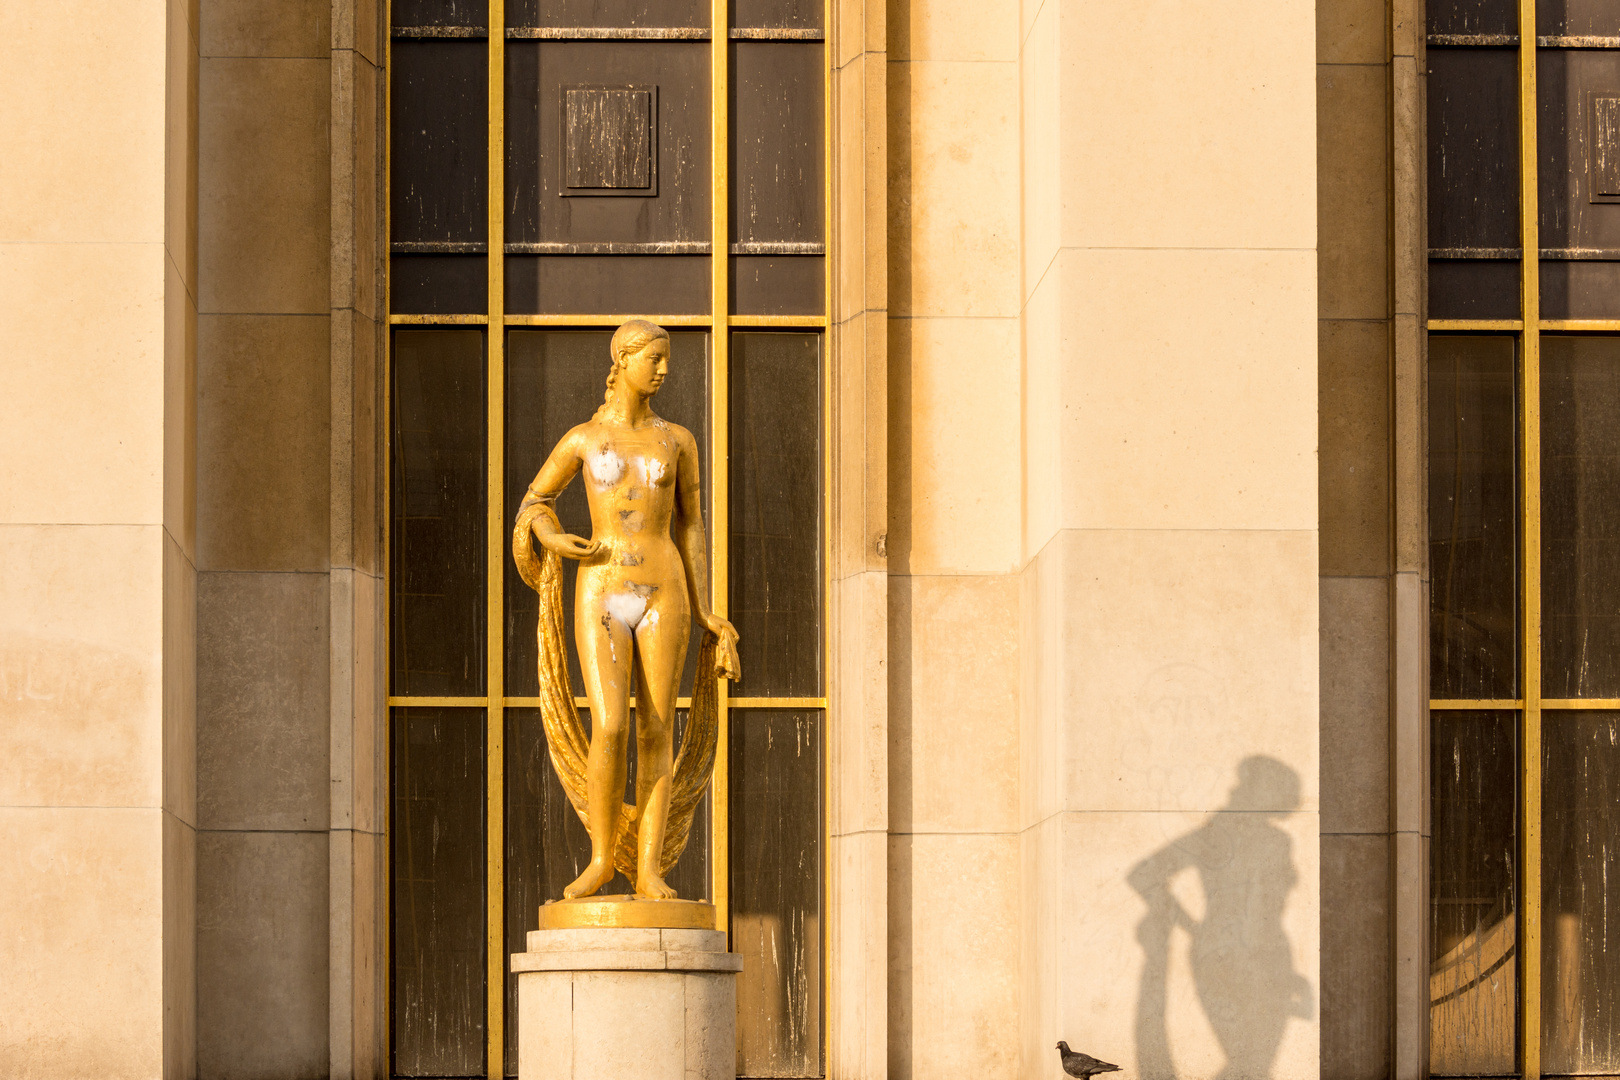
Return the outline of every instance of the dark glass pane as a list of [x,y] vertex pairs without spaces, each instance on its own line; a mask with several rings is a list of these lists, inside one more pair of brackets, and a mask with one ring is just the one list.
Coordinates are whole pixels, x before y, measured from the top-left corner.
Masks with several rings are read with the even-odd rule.
[[508,25],[518,27],[600,27],[617,28],[640,27],[708,27],[710,23],[710,7],[704,0],[543,0],[508,0],[506,11]]
[[[1540,222],[1542,315],[1549,318],[1613,317],[1620,314],[1620,163],[1620,52],[1603,49],[1542,49],[1538,55],[1538,126]],[[1620,9],[1608,4],[1611,22]]]
[[1541,316],[1547,319],[1570,318],[1620,318],[1620,261],[1578,259],[1542,261],[1539,266]]
[[487,261],[484,255],[417,254],[391,256],[390,307],[394,314],[484,314],[488,312],[487,289]]
[[394,334],[391,491],[391,615],[392,693],[399,695],[483,695],[485,686],[486,510],[485,374],[482,330],[400,330]]
[[1431,697],[1445,699],[1504,699],[1517,697],[1517,533],[1515,347],[1513,338],[1431,335],[1429,343],[1429,498],[1431,585]]
[[435,26],[488,27],[488,0],[392,0],[391,15],[393,26],[402,28]]
[[1500,318],[1511,319],[1520,317],[1521,307],[1520,273],[1521,265],[1518,261],[1431,259],[1429,263],[1429,313],[1431,318]]
[[393,1073],[410,1077],[482,1077],[485,1069],[486,954],[484,709],[397,708],[392,710],[392,820],[391,824]]
[[1517,4],[1514,0],[1429,0],[1427,7],[1427,29],[1429,34],[1518,34]]
[[818,316],[825,313],[825,266],[823,257],[797,255],[767,256],[732,256],[730,268],[731,313],[754,315],[795,315]]
[[1620,1073],[1620,944],[1615,939],[1620,917],[1620,821],[1620,712],[1546,712],[1543,723],[1542,886],[1542,1070],[1544,1074],[1611,1075]]
[[484,41],[442,40],[396,41],[393,46],[390,206],[393,243],[474,243],[486,241],[488,168],[487,153],[487,45]]
[[1518,98],[1517,55],[1513,49],[1431,48],[1428,52],[1428,223],[1430,248],[1453,251],[1519,248],[1520,244],[1518,204]]
[[1620,7],[1611,0],[1536,0],[1537,35],[1583,36],[1620,36]]
[[1430,977],[1431,1073],[1446,1076],[1495,1076],[1516,1072],[1516,897],[1515,893],[1516,713],[1434,711],[1431,715],[1432,821],[1431,857],[1431,973]]
[[823,20],[823,0],[731,0],[730,26],[744,28],[821,29]]
[[821,749],[823,712],[747,709],[731,711],[730,784],[731,948],[745,957],[738,987],[737,1075],[751,1077],[817,1077],[822,1075],[822,860]]
[[823,132],[824,47],[820,42],[740,41],[731,45],[730,109],[733,128],[731,143],[732,241],[737,242],[817,242],[823,240],[824,175],[822,170]]
[[[514,521],[525,492],[558,440],[571,428],[589,420],[603,401],[606,376],[610,368],[611,331],[511,331],[507,338],[506,520]],[[671,334],[671,364],[668,378],[652,404],[657,414],[690,430],[698,443],[700,469],[707,484],[709,392],[706,331],[676,331]],[[537,642],[538,596],[520,578],[510,557],[506,561],[506,677],[509,696],[538,695]],[[589,537],[592,528],[582,480],[575,479],[558,500],[558,513],[566,530]],[[572,634],[576,561],[563,560],[564,626],[570,628],[569,667],[576,696],[585,694]],[[690,696],[700,632],[695,623],[680,694]]]
[[508,312],[515,314],[612,314],[633,311],[675,315],[707,315],[710,304],[710,263],[707,256],[635,255],[575,255],[533,256],[509,255],[506,259],[505,289]]
[[822,630],[821,413],[820,338],[817,334],[761,332],[732,335],[730,406],[730,617],[739,632],[743,677],[733,692],[745,696],[818,696],[821,692]]
[[[529,41],[512,41],[507,47],[507,244],[544,246],[523,254],[603,253],[601,245],[617,245],[611,253],[629,254],[622,245],[640,245],[643,253],[694,253],[693,247],[711,240],[709,93],[710,47],[702,41]],[[624,310],[585,305],[580,311]]]
[[1542,338],[1542,557],[1543,695],[1550,698],[1620,696],[1620,498],[1620,338],[1548,335]]

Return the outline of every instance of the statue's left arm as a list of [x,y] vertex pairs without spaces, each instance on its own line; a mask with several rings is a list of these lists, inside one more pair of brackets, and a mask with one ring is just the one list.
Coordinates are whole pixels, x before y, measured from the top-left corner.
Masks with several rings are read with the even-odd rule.
[[696,442],[688,431],[678,429],[677,435],[680,451],[677,468],[675,513],[672,525],[673,538],[681,555],[694,614],[703,627],[720,638],[716,657],[717,673],[733,680],[740,679],[740,660],[736,652],[737,632],[730,622],[713,611],[705,529],[702,512],[701,489]]

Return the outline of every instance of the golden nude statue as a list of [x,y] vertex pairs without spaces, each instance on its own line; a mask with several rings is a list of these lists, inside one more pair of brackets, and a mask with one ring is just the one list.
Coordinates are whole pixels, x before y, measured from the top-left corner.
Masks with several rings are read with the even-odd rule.
[[[663,880],[683,851],[697,804],[706,789],[716,750],[717,677],[738,678],[737,632],[712,609],[696,441],[687,429],[656,416],[650,404],[669,372],[670,340],[665,330],[637,318],[624,323],[613,335],[605,401],[590,420],[569,430],[551,451],[519,508],[513,540],[514,556],[523,579],[540,594],[539,659],[542,716],[554,766],[591,839],[591,863],[565,891],[565,899],[593,896],[612,879],[616,868],[633,881],[638,897],[672,900],[675,891]],[[574,704],[561,617],[561,561],[565,558],[579,561],[573,627],[593,727],[587,744]],[[688,721],[678,760],[674,756],[675,707],[693,616],[705,629]],[[558,495],[583,471],[593,535],[588,539],[565,532],[555,510]],[[634,803],[624,802],[631,689],[635,695],[638,760]]]

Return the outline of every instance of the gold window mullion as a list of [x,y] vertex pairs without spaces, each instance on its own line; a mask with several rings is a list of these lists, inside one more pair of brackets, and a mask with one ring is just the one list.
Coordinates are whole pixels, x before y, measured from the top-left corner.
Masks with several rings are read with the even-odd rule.
[[[728,89],[729,35],[728,0],[711,0],[711,365],[710,386],[711,582],[713,612],[729,616],[729,417],[728,413],[729,361],[729,138]],[[729,682],[718,679],[717,748],[711,786],[711,900],[716,909],[717,929],[729,933]]]
[[1537,135],[1537,53],[1536,0],[1519,0],[1519,87],[1522,334],[1521,339],[1521,503],[1522,589],[1521,593],[1523,709],[1521,714],[1519,811],[1522,893],[1519,906],[1520,1036],[1521,1074],[1527,1080],[1540,1078],[1541,926],[1541,551],[1539,292],[1539,225]]
[[504,158],[504,0],[489,0],[488,20],[487,253],[487,576],[486,688],[487,702],[486,765],[486,892],[487,966],[486,1067],[489,1080],[504,1078],[506,962],[504,930],[504,651],[504,576],[507,545],[504,500]]

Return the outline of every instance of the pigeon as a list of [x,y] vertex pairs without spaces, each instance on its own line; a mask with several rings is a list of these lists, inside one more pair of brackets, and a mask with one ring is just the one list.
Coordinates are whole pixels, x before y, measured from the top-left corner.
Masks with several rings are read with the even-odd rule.
[[1079,1080],[1087,1080],[1095,1074],[1119,1071],[1119,1067],[1084,1054],[1071,1051],[1067,1043],[1059,1040],[1056,1046],[1060,1053],[1063,1068],[1066,1074]]

